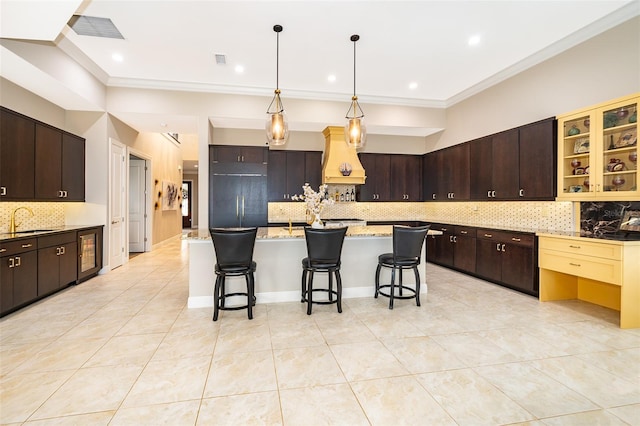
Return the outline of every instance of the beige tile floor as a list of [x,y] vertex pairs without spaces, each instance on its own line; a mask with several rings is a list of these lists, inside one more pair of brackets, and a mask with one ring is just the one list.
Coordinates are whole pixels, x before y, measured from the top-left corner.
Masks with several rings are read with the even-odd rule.
[[491,425],[514,424],[545,425],[640,425],[640,330],[619,330],[616,312],[581,302],[540,303],[534,298],[429,264],[427,268],[429,291],[419,309],[412,301],[397,301],[394,311],[387,310],[387,299],[345,299],[342,315],[332,306],[315,306],[311,317],[299,302],[256,306],[253,322],[246,319],[246,311],[223,312],[218,323],[211,322],[212,309],[187,309],[188,283],[188,247],[177,238],[153,251],[136,257],[124,266],[65,291],[0,320],[0,424],[55,425],[242,425],[246,424],[335,425]]

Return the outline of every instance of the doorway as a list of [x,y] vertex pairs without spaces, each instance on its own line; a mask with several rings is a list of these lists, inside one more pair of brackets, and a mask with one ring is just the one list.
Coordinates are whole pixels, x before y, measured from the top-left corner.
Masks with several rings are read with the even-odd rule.
[[182,223],[182,229],[192,229],[192,211],[193,207],[192,198],[192,181],[183,181],[182,184]]
[[151,226],[152,218],[152,212],[151,163],[151,159],[143,154],[128,147],[128,200],[127,204],[128,208],[128,244],[129,258],[132,258],[131,253],[140,253],[150,251],[152,242],[152,230]]

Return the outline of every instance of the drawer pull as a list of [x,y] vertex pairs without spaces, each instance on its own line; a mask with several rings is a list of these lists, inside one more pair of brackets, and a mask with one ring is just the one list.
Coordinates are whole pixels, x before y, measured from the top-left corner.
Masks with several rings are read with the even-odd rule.
[[462,234],[468,234],[468,232],[463,230],[459,232]]
[[22,244],[21,247],[23,248],[27,248],[32,247],[32,244],[28,243],[30,244]]
[[520,240],[522,239],[513,237],[512,240],[513,241],[518,242],[522,241]]
[[580,249],[581,247],[582,246],[569,245],[570,248]]
[[580,267],[581,265],[582,264],[572,263],[574,262],[570,262],[568,263],[572,266],[575,266]]
[[484,237],[491,238],[492,238],[492,234],[484,234]]
[[0,253],[6,252],[8,250],[5,248],[1,248],[0,251]]

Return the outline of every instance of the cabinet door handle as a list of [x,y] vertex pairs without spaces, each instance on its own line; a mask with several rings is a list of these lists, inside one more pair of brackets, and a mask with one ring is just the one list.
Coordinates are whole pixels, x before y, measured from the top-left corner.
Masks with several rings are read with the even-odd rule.
[[28,248],[32,247],[32,244],[30,243],[26,244],[22,244],[21,247],[24,248]]
[[64,198],[66,198],[68,197],[68,192],[65,190],[64,192],[63,190]]
[[244,156],[243,155],[241,156],[242,162],[244,162]]
[[512,241],[519,242],[522,240],[520,238],[516,238],[514,237],[510,239],[512,239]]
[[239,215],[239,196],[236,196],[236,216],[238,219]]
[[2,186],[4,187],[0,187],[0,196],[5,196],[6,194],[6,187]]
[[571,245],[569,245],[570,248],[579,249],[581,248],[581,246]]
[[434,192],[432,195],[432,199],[435,200],[436,199],[436,195]]
[[507,245],[503,244],[502,243],[501,251],[504,252],[505,252],[505,246]]
[[10,268],[14,268],[15,264],[14,266],[14,258],[9,258],[8,263],[8,267]]
[[524,197],[524,189],[520,189],[519,191],[519,195],[520,197]]
[[237,162],[240,162],[240,155],[238,155],[237,158]]
[[61,255],[64,255],[66,251],[65,248],[66,247],[60,247],[61,253]]
[[581,265],[582,264],[572,263],[574,262],[570,262],[568,263],[572,266],[575,266],[580,267]]
[[455,198],[455,194],[453,191],[451,194],[451,198],[454,199]]
[[242,196],[242,215],[243,219],[245,215],[245,198],[246,197]]
[[492,192],[492,198],[495,198],[496,196],[496,192],[494,189]]
[[498,252],[502,251],[500,249],[501,244],[499,243],[497,243],[496,248]]
[[453,236],[450,236],[449,239],[450,242],[453,242]]
[[59,256],[60,256],[60,249],[58,246],[56,249],[56,255]]
[[484,237],[491,238],[492,238],[492,234],[484,234]]
[[21,264],[21,257],[17,256],[16,255],[15,260],[16,260],[15,267],[19,267]]
[[453,238],[453,242],[456,243],[457,243],[457,236],[454,236]]
[[487,197],[490,198],[491,196],[491,192],[489,189],[487,192]]

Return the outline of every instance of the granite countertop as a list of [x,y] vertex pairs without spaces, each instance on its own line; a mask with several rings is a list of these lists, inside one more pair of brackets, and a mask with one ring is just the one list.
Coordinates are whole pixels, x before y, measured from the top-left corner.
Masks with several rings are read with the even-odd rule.
[[15,233],[4,232],[0,232],[0,241],[4,241],[15,240],[38,237],[48,235],[59,233],[79,230],[98,227],[104,225],[69,225],[67,226],[62,226],[50,227],[33,230],[19,230]]
[[[290,233],[288,227],[259,227],[256,239],[289,239],[304,238],[304,227],[293,227]],[[392,235],[392,225],[368,225],[366,226],[348,226],[346,237],[387,237]],[[184,240],[210,240],[210,235],[208,230],[194,230],[183,236]],[[440,231],[429,230],[429,235],[442,235]]]

